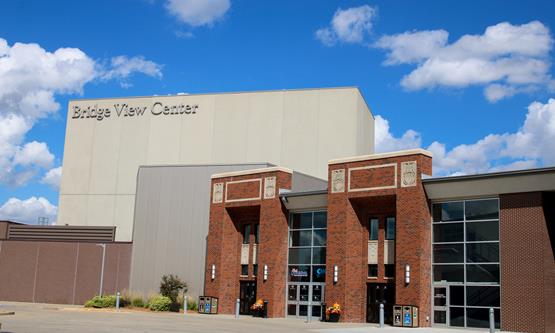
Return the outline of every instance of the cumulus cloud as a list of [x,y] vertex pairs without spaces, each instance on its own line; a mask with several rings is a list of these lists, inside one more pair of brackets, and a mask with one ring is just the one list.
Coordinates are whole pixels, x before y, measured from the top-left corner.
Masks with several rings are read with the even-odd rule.
[[60,186],[62,171],[62,167],[57,167],[49,170],[43,177],[41,181],[41,183],[47,184],[48,185],[52,187],[53,189],[58,190]]
[[211,26],[216,21],[223,18],[226,12],[230,9],[231,5],[230,0],[168,0],[165,5],[165,6],[168,11],[182,22],[194,27],[205,26]]
[[30,224],[36,224],[39,217],[45,217],[49,219],[49,223],[52,224],[56,222],[57,207],[49,202],[46,198],[40,197],[38,198],[33,196],[25,200],[21,200],[16,198],[11,198],[0,207],[0,217],[3,219]]
[[417,148],[421,147],[421,137],[419,133],[413,130],[408,130],[400,137],[395,137],[390,131],[389,121],[378,114],[375,118],[375,148],[377,153]]
[[37,141],[25,142],[25,136],[37,121],[49,117],[61,108],[56,99],[56,95],[82,93],[85,85],[94,80],[117,80],[124,84],[128,83],[124,80],[136,72],[158,78],[162,75],[161,66],[140,56],[133,57],[121,56],[112,58],[110,62],[95,60],[77,48],[60,48],[52,52],[46,50],[36,43],[14,43],[11,47],[5,39],[0,38],[0,185],[20,186],[25,184],[41,171],[50,168],[55,160],[46,143]]
[[[555,99],[549,99],[546,103],[534,102],[529,105],[525,121],[514,133],[490,134],[471,144],[460,144],[449,150],[445,144],[435,141],[426,148],[433,153],[433,173],[437,176],[470,174],[527,168],[550,165],[555,165],[555,149],[552,148],[555,141]],[[377,152],[390,151],[413,148],[421,146],[420,133],[408,129],[401,137],[395,137],[390,131],[388,121],[376,115],[376,135],[375,139]]]
[[482,35],[464,35],[454,42],[448,43],[448,32],[444,30],[412,31],[382,37],[373,45],[387,52],[384,64],[389,66],[403,64],[417,65],[414,70],[402,78],[401,85],[408,90],[418,90],[427,88],[442,87],[462,88],[469,86],[484,86],[484,96],[491,102],[510,97],[517,93],[548,87],[553,83],[549,73],[550,67],[549,53],[553,45],[553,39],[547,26],[538,21],[533,21],[527,24],[515,25],[505,22],[487,27]]
[[344,9],[338,8],[331,20],[329,26],[318,29],[315,33],[315,37],[325,45],[328,46],[334,46],[337,42],[352,43],[362,43],[367,35],[371,32],[373,26],[373,22],[377,15],[377,9],[368,5],[363,5],[363,6]]

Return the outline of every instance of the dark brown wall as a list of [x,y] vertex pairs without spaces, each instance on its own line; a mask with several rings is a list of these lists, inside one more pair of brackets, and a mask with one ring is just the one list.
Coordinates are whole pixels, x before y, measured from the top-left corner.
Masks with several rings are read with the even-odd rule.
[[[102,257],[102,248],[96,244],[71,242],[54,242],[20,241],[2,240],[0,244],[0,300],[45,303],[70,304],[82,304],[99,292]],[[105,263],[103,293],[112,294],[119,290],[127,288],[129,284],[130,264],[132,247],[132,243],[111,243],[106,245],[106,258]]]
[[555,332],[555,263],[548,225],[554,222],[550,219],[545,218],[544,207],[550,207],[555,203],[540,192],[500,195],[500,233],[501,273],[501,329],[510,331],[535,332]]

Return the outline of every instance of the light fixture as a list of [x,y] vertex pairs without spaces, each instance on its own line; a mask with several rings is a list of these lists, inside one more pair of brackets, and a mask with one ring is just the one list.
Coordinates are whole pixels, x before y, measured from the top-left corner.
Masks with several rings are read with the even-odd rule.
[[338,266],[336,265],[334,265],[333,272],[333,282],[336,283],[338,282]]
[[410,267],[407,263],[407,265],[405,265],[405,284],[409,284],[410,282]]
[[264,265],[263,275],[263,279],[265,282],[268,278],[268,266],[266,265]]
[[211,279],[214,280],[215,278],[216,271],[216,267],[215,264],[212,264],[211,271]]

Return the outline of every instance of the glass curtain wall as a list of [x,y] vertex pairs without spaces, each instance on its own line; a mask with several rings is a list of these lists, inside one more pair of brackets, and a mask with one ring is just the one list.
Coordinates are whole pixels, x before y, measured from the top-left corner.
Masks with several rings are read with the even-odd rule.
[[432,205],[433,225],[433,306],[434,324],[439,325],[466,327],[489,327],[489,308],[494,308],[496,327],[500,328],[500,309],[499,202],[497,198],[488,199],[466,200],[437,203]]
[[310,307],[312,316],[317,317],[321,315],[321,305],[324,299],[324,293],[326,269],[327,215],[326,211],[313,211],[313,212],[291,213],[289,221],[289,240],[288,263],[288,300],[287,311],[288,315],[297,316],[306,316]]

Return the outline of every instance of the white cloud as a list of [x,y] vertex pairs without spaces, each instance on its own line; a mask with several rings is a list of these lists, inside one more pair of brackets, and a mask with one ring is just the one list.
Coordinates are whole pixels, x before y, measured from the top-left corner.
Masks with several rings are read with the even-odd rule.
[[126,56],[118,56],[111,59],[110,66],[103,71],[101,78],[106,80],[115,79],[124,79],[135,73],[141,73],[151,77],[162,78],[162,66],[141,56],[132,57],[130,58]]
[[222,18],[231,6],[230,0],[168,0],[165,6],[167,10],[181,21],[194,27],[205,26],[205,25],[210,26],[216,21]]
[[62,168],[61,166],[59,167],[53,168],[48,171],[43,177],[41,181],[41,183],[43,183],[51,186],[53,189],[58,190],[60,186],[62,172]]
[[390,131],[389,121],[378,115],[375,118],[375,144],[376,152],[388,152],[416,148],[421,147],[421,139],[420,134],[413,130],[407,130],[400,138],[396,138]]
[[25,200],[21,200],[17,198],[9,198],[0,208],[0,219],[32,224],[36,224],[39,217],[48,217],[50,224],[56,223],[57,207],[49,202],[46,198],[40,197],[38,198],[33,196]]
[[373,21],[377,15],[377,9],[368,5],[363,5],[363,6],[344,9],[338,8],[333,17],[329,26],[318,29],[315,33],[315,37],[327,46],[334,46],[337,42],[354,43],[362,43],[367,34],[370,34],[373,25]]
[[[436,141],[427,147],[433,154],[433,171],[436,176],[470,174],[517,169],[551,165],[555,165],[555,149],[552,148],[555,141],[555,99],[549,99],[547,103],[534,102],[529,105],[525,121],[519,129],[512,133],[490,134],[472,144],[461,144],[449,150],[445,144]],[[396,137],[390,132],[388,121],[376,115],[376,151],[380,152],[414,148],[420,146],[420,133],[408,129],[401,137]]]
[[25,142],[25,136],[35,123],[55,113],[61,108],[55,99],[56,95],[65,94],[82,93],[84,86],[94,80],[105,80],[114,79],[120,81],[120,84],[129,84],[124,80],[134,73],[140,73],[155,77],[161,77],[161,66],[142,57],[130,57],[124,56],[114,57],[108,65],[103,65],[104,61],[94,60],[77,48],[60,48],[51,52],[34,43],[15,43],[10,46],[5,39],[0,38],[0,185],[20,186],[28,182],[42,169],[50,168],[54,160],[54,155],[50,152],[46,143],[37,141]]
[[414,70],[402,78],[401,85],[408,90],[417,90],[442,86],[446,87],[461,88],[474,85],[485,87],[484,95],[492,103],[520,92],[524,92],[551,85],[549,53],[552,49],[553,39],[548,28],[540,22],[534,21],[523,25],[515,25],[505,22],[487,27],[483,35],[465,35],[452,43],[448,44],[448,34],[445,30],[415,31],[381,37],[373,46],[387,51],[385,65],[409,64],[417,65]]

